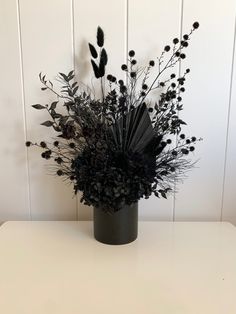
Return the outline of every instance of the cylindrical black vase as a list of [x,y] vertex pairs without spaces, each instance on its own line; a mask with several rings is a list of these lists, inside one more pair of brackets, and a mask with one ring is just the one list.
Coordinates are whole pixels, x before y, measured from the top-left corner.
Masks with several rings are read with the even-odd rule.
[[126,205],[118,211],[114,213],[108,213],[104,212],[101,208],[94,207],[94,236],[97,241],[107,244],[117,245],[129,243],[133,241],[137,238],[138,226],[138,203],[135,203],[131,205]]

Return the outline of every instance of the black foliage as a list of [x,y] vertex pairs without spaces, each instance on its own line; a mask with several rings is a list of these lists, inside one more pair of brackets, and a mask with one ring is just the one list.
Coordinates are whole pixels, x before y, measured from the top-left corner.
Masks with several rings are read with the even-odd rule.
[[[62,83],[62,87],[60,92],[55,91],[52,83],[42,73],[38,74],[44,90],[49,90],[56,95],[57,100],[48,105],[37,104],[32,107],[39,110],[45,109],[51,118],[42,123],[43,126],[50,127],[56,132],[58,140],[53,139],[52,144],[47,141],[42,141],[38,144],[27,141],[26,147],[35,145],[43,149],[41,157],[54,162],[53,173],[73,185],[75,193],[82,192],[81,201],[88,205],[100,207],[109,212],[114,212],[120,209],[124,204],[132,204],[142,198],[148,198],[153,194],[158,197],[167,198],[168,193],[172,191],[178,181],[183,179],[185,171],[190,169],[193,165],[189,157],[195,150],[195,145],[198,140],[195,136],[189,137],[183,133],[182,129],[186,122],[182,120],[180,114],[183,109],[182,98],[186,77],[190,70],[186,69],[185,73],[178,78],[173,72],[168,79],[161,78],[162,73],[178,64],[180,60],[186,57],[185,49],[189,46],[190,35],[199,27],[199,23],[195,22],[190,33],[183,36],[184,40],[174,39],[172,45],[166,45],[161,55],[156,61],[149,61],[147,67],[140,70],[137,60],[133,59],[135,51],[130,49],[127,63],[120,67],[127,75],[126,80],[117,78],[111,74],[106,75],[107,80],[103,80],[108,59],[104,44],[104,34],[101,28],[97,28],[97,42],[99,54],[94,46],[89,43],[89,47],[92,58],[91,62],[95,77],[101,81],[101,97],[96,97],[87,88],[85,89],[75,81],[74,70],[67,73],[59,73],[59,78]],[[149,97],[156,88],[160,91],[158,99]],[[148,77],[153,70],[153,81]],[[64,111],[58,111],[62,104]],[[165,55],[169,56],[165,63]]]

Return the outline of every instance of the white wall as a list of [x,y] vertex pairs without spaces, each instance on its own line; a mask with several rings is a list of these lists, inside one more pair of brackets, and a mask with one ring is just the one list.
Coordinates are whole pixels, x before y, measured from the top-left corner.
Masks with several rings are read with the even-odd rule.
[[160,200],[153,198],[140,202],[140,219],[165,220],[226,220],[236,223],[236,194],[234,190],[236,183],[236,81],[235,22],[236,4],[235,0],[164,0],[121,0],[117,1],[105,0],[94,1],[70,0],[0,0],[0,70],[0,96],[1,112],[0,135],[0,162],[1,166],[0,187],[0,221],[21,219],[62,220],[91,219],[91,209],[81,205],[78,199],[72,197],[72,188],[65,185],[59,179],[46,174],[45,162],[39,156],[39,152],[32,149],[26,150],[24,143],[26,139],[36,140],[49,136],[47,129],[38,125],[44,118],[44,113],[37,112],[29,105],[48,101],[52,96],[40,90],[38,74],[41,70],[53,79],[59,71],[66,72],[76,67],[76,72],[80,80],[87,83],[91,74],[87,41],[94,41],[97,24],[104,29],[106,36],[106,46],[110,59],[109,71],[121,76],[120,66],[126,59],[128,49],[134,49],[141,61],[152,59],[159,55],[164,45],[170,43],[173,38],[187,32],[195,20],[200,21],[200,29],[194,34],[187,52],[187,58],[176,71],[181,73],[187,67],[191,67],[191,74],[188,79],[184,99],[185,109],[182,116],[189,123],[185,132],[205,139],[198,145],[195,155],[196,159],[200,158],[196,169],[191,172],[188,179],[179,188],[179,193],[167,200]]

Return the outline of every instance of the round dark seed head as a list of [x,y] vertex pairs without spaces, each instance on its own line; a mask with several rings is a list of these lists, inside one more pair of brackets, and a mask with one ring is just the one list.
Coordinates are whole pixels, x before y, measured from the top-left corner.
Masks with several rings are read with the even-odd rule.
[[112,75],[110,74],[107,75],[107,80],[111,81],[112,79]]
[[63,171],[62,170],[58,170],[57,173],[58,176],[62,176],[63,175]]
[[178,38],[174,38],[173,41],[174,44],[178,44],[179,43],[179,39]]
[[186,144],[190,144],[191,142],[188,138],[186,141]]
[[196,150],[195,149],[195,147],[194,146],[190,146],[189,150],[192,151]]
[[126,64],[122,64],[121,69],[123,70],[127,70],[127,65]]
[[31,143],[30,141],[26,141],[25,145],[28,147],[32,144]]
[[171,172],[174,172],[175,170],[174,166],[173,168],[172,166],[170,169]]
[[75,148],[75,144],[72,142],[70,143],[69,144],[70,149],[71,148]]
[[182,150],[181,148],[181,151],[182,153],[187,155],[189,153],[188,149],[183,148]]
[[164,82],[160,82],[160,86],[163,87],[165,86],[165,83]]
[[135,51],[134,50],[130,50],[129,52],[129,56],[132,57],[135,55]]
[[59,144],[58,140],[57,142],[56,140],[54,143],[55,144],[53,145],[57,147]]
[[180,56],[180,52],[177,51],[175,54],[177,58],[178,57]]
[[146,94],[143,90],[141,93],[141,97],[142,95],[144,97]]
[[44,151],[41,155],[42,158],[45,158],[46,156],[45,152]]
[[180,96],[176,98],[178,99],[177,100],[180,102],[182,99]]
[[193,28],[196,29],[199,27],[199,21],[198,23],[197,21],[193,23]]
[[173,156],[177,156],[178,152],[177,154],[177,151],[173,151],[172,154]]
[[112,76],[111,80],[113,83],[116,82],[116,77]]
[[122,87],[124,84],[123,80],[119,80],[118,82]]
[[132,65],[135,65],[137,62],[134,58],[131,62]]
[[193,136],[191,139],[193,143],[194,142],[196,141],[196,137]]
[[42,148],[46,148],[47,147],[46,143],[42,141],[41,143],[40,141],[40,145]]
[[153,112],[153,108],[149,108],[148,111],[148,112],[152,113]]
[[70,177],[71,182],[72,181],[76,178],[72,175]]
[[175,88],[176,86],[175,82],[174,84],[173,82],[171,85],[172,88]]
[[135,78],[136,76],[136,72],[131,72],[130,74],[131,78]]
[[172,140],[171,142],[171,139],[167,139],[166,143],[169,144],[171,144]]
[[152,59],[149,63],[150,66],[154,66],[155,64],[155,63]]
[[186,34],[184,35],[183,36],[184,40],[188,40],[189,38],[190,37]]
[[170,46],[167,45],[167,47],[166,45],[164,49],[167,53],[170,49]]
[[186,68],[186,73],[189,73],[190,71],[189,67],[187,70]]
[[148,87],[146,84],[143,84],[142,89],[146,90]]
[[183,53],[181,53],[180,56],[181,59],[183,59],[187,56]]
[[181,139],[185,139],[185,134],[181,134],[180,137]]
[[57,157],[59,158],[56,158],[56,162],[59,164],[61,164],[63,161],[61,157]]
[[188,42],[184,41],[183,43],[183,47],[188,47]]
[[171,76],[171,79],[173,79],[177,76],[174,74],[175,73],[171,74],[170,78]]
[[181,92],[184,92],[185,90],[184,86],[183,88],[182,86],[180,89]]
[[123,93],[125,93],[127,89],[128,88],[124,85],[123,84],[120,88],[120,92]]

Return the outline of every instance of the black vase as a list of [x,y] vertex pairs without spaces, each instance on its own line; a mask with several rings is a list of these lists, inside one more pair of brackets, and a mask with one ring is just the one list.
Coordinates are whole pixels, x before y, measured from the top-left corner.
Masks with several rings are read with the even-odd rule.
[[137,238],[138,226],[138,203],[134,203],[130,205],[126,205],[121,209],[114,213],[107,213],[100,208],[94,206],[94,236],[97,241],[107,244],[117,245],[129,243],[133,241]]

